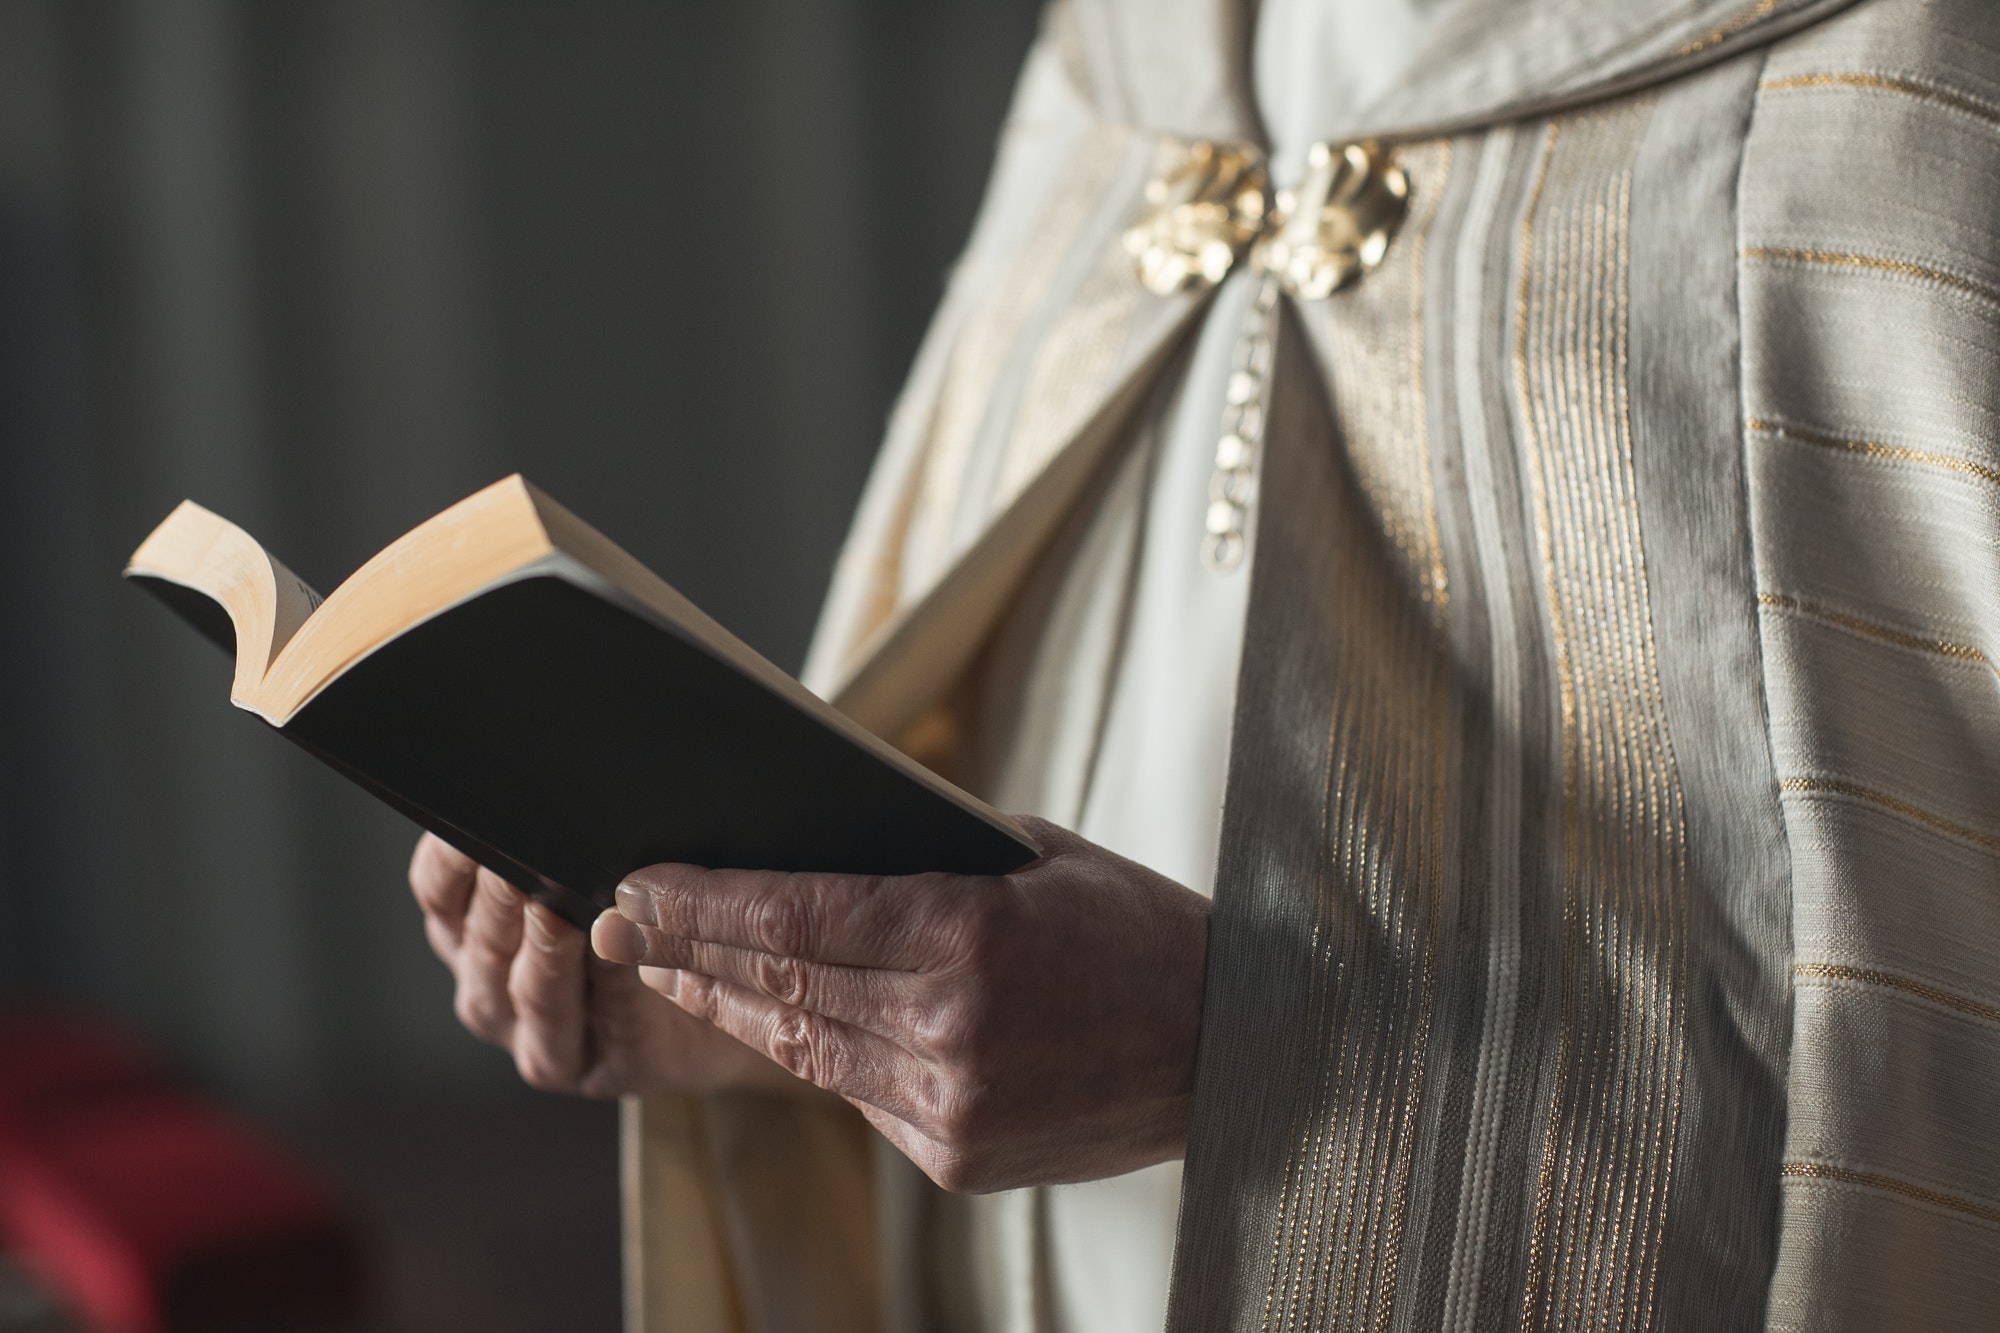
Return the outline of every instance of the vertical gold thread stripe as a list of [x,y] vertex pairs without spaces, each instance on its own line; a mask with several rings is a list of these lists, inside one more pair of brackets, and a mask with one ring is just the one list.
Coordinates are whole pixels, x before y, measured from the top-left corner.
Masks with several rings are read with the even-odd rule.
[[1402,149],[1401,162],[1420,185],[1415,212],[1398,241],[1399,261],[1326,300],[1309,303],[1303,308],[1308,328],[1326,361],[1334,391],[1334,407],[1349,460],[1368,499],[1370,511],[1413,591],[1435,606],[1441,624],[1448,597],[1423,413],[1411,409],[1423,400],[1422,270],[1426,236],[1433,221],[1450,164],[1449,144]]
[[1632,453],[1627,291],[1631,156],[1650,108],[1634,103],[1567,121],[1560,142],[1552,135],[1522,231],[1514,371],[1561,707],[1563,808],[1559,881],[1563,930],[1560,1035],[1535,1191],[1522,1324],[1531,1329],[1646,1329],[1655,1318],[1657,1274],[1674,1169],[1686,1053],[1686,855],[1683,802],[1657,665]]
[[1794,776],[1781,779],[1780,787],[1783,792],[1806,795],[1839,795],[1873,804],[1954,836],[1994,850],[2000,850],[2000,838],[1962,825],[1903,800],[1862,785],[1842,780],[1815,776]]
[[1783,1178],[1797,1180],[1826,1180],[1884,1191],[2000,1225],[2000,1208],[1914,1183],[1895,1176],[1812,1161],[1795,1161],[1785,1162],[1780,1170]]
[[1386,264],[1332,300],[1303,307],[1300,320],[1330,369],[1332,407],[1349,466],[1336,470],[1339,549],[1327,613],[1336,625],[1322,803],[1322,857],[1304,1025],[1327,1055],[1299,1070],[1287,1138],[1292,1149],[1277,1203],[1261,1324],[1268,1333],[1386,1326],[1394,1308],[1437,980],[1435,959],[1442,887],[1441,787],[1450,769],[1447,743],[1449,671],[1441,629],[1447,589],[1438,542],[1422,376],[1422,257],[1450,161],[1445,145],[1418,145],[1400,151],[1422,200]]
[[1888,92],[1934,103],[1981,120],[1991,125],[2000,126],[2000,109],[1984,101],[1953,90],[1903,77],[1865,72],[1824,72],[1771,79],[1760,84],[1760,92],[1780,92],[1815,89],[1840,88]]
[[[1424,366],[1424,269],[1429,236],[1451,168],[1451,144],[1439,145],[1429,174],[1428,205],[1410,240],[1408,326],[1413,426],[1404,453],[1418,480],[1415,487],[1429,559],[1418,567],[1426,577],[1420,594],[1429,605],[1441,648],[1449,603],[1449,584],[1440,535],[1430,445]],[[1417,1081],[1424,1076],[1436,1006],[1439,935],[1443,917],[1444,815],[1451,764],[1441,722],[1449,715],[1451,677],[1440,661],[1432,674],[1430,750],[1431,771],[1416,834],[1428,837],[1422,854],[1430,870],[1425,887],[1429,897],[1424,948],[1424,1002],[1412,1063]],[[1377,1273],[1381,1288],[1376,1305],[1386,1315],[1393,1309],[1412,1174],[1416,1164],[1416,1119],[1421,1104],[1420,1085],[1406,1097],[1400,1168],[1388,1208],[1389,1232]]]
[[[1532,1209],[1523,1313],[1523,1329],[1537,1327],[1538,1300],[1548,1261],[1549,1217],[1553,1199],[1558,1128],[1564,1112],[1562,1072],[1571,1064],[1574,905],[1566,894],[1563,903],[1563,963],[1557,1058],[1558,1076],[1543,1137]],[[1513,363],[1516,397],[1523,409],[1527,448],[1537,447],[1536,421],[1530,405],[1528,354],[1531,285],[1538,216],[1562,125],[1558,120],[1547,127],[1536,175],[1528,196],[1516,258],[1518,274]],[[1572,733],[1575,708],[1567,638],[1559,601],[1545,571],[1544,596],[1549,608],[1560,693],[1560,722],[1565,735]],[[1549,523],[1545,501],[1537,490],[1534,518],[1539,543],[1545,551],[1549,544]],[[1566,746],[1564,752],[1566,797],[1570,787],[1572,758]]]

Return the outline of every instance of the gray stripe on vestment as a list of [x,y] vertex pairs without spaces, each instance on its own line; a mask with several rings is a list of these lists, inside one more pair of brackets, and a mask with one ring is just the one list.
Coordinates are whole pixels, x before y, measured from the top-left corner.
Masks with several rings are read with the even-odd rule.
[[1335,526],[1321,520],[1341,494],[1329,409],[1296,318],[1286,306],[1278,327],[1250,596],[1213,907],[1194,1098],[1167,1326],[1169,1333],[1207,1333],[1260,1326],[1273,1236],[1288,1169],[1294,1165],[1300,1085],[1328,1056],[1308,1047],[1313,1034],[1299,1013],[1315,982],[1318,907],[1334,890],[1323,842],[1336,627],[1326,613],[1326,582],[1335,566]]
[[[1470,528],[1478,555],[1490,660],[1490,729],[1483,807],[1486,931],[1485,1000],[1441,1328],[1471,1333],[1477,1326],[1483,1262],[1488,1251],[1502,1122],[1507,1110],[1521,970],[1520,849],[1523,780],[1520,616],[1516,607],[1498,498],[1517,489],[1511,476],[1500,479],[1487,426],[1486,376],[1459,372],[1453,384]],[[1484,141],[1453,269],[1452,365],[1466,373],[1493,362],[1492,330],[1481,316],[1494,294],[1483,250],[1497,232],[1503,203],[1518,196],[1520,173],[1514,165],[1516,132],[1502,128]],[[1510,1209],[1500,1224],[1516,1220]]]
[[1449,591],[1445,623],[1455,675],[1449,701],[1452,775],[1439,810],[1442,857],[1437,1025],[1444,1038],[1432,1044],[1426,1078],[1434,1091],[1424,1099],[1419,1128],[1419,1172],[1431,1185],[1412,1192],[1406,1226],[1415,1243],[1405,1245],[1390,1333],[1434,1333],[1443,1318],[1461,1204],[1462,1167],[1477,1078],[1477,1064],[1455,1034],[1476,1034],[1486,999],[1487,893],[1482,851],[1486,841],[1478,811],[1482,788],[1464,777],[1487,772],[1491,745],[1490,711],[1481,692],[1465,688],[1465,682],[1487,678],[1489,634],[1462,463],[1454,353],[1458,329],[1455,274],[1487,137],[1477,136],[1451,142],[1445,193],[1426,239],[1421,273],[1423,397],[1437,539]]
[[1736,208],[1741,152],[1763,57],[1757,52],[1663,89],[1633,167],[1630,329],[1634,469],[1661,690],[1685,803],[1690,949],[1685,1094],[1679,1123],[1680,1155],[1700,1167],[1680,1174],[1665,1218],[1657,1328],[1743,1331],[1760,1328],[1776,1247],[1779,1164],[1784,1136],[1784,1083],[1789,1049],[1790,867],[1764,697],[1741,427]]

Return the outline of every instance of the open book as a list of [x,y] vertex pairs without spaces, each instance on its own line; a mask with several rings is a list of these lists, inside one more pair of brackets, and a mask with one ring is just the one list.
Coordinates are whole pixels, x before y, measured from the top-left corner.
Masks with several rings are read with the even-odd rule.
[[125,573],[236,657],[231,700],[433,832],[581,925],[609,903],[618,880],[637,867],[669,860],[718,867],[858,873],[1007,873],[1039,855],[1025,831],[846,718],[726,631],[631,556],[517,476],[472,495],[388,546],[323,600],[243,530],[185,501],[136,550]]

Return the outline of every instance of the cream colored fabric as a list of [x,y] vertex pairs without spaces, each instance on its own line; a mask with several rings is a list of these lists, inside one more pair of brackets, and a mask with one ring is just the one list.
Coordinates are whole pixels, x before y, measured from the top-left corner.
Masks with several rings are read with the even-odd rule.
[[[1392,2],[1362,37],[1341,5],[1269,0],[1254,30],[1248,6],[1073,0],[1032,59],[984,218],[902,404],[828,603],[812,683],[886,725],[942,705],[959,777],[992,800],[1050,814],[1196,885],[1220,842],[1196,1111],[1175,1228],[1170,1329],[1966,1329],[2000,1327],[2000,1162],[1991,1127],[2000,1084],[2000,676],[2000,268],[2000,11],[1981,0]],[[1331,299],[1285,306],[1247,579],[1194,565],[1204,460],[1246,286],[1162,301],[1117,285],[1116,232],[1143,212],[1143,182],[1203,133],[1261,143],[1282,183],[1314,141],[1385,132],[1412,180],[1412,210],[1380,270]],[[875,1198],[889,1328],[1154,1328],[1172,1169],[1071,1189],[949,1201],[886,1158]],[[1211,807],[1226,734],[1228,779],[1219,840]]]
[[[1003,806],[1052,819],[1206,894],[1212,878],[1248,570],[1213,572],[1199,559],[1216,435],[1247,284],[1239,278],[1221,294],[1182,373],[1162,383],[1116,467],[1086,499],[1003,623],[965,699],[966,733],[956,777]],[[907,1181],[926,1201],[909,1212],[909,1249],[921,1270],[892,1280],[908,1292],[948,1293],[907,1314],[904,1327],[1057,1333],[1147,1333],[1164,1323],[1179,1187],[1179,1164],[1166,1164],[1121,1179],[983,1198],[952,1198]]]
[[[1772,1297],[1772,1327],[1797,1331],[2000,1326],[2000,838],[2000,252],[1994,228],[2000,177],[2000,25],[1989,5],[1871,7],[1781,47],[1766,66],[1744,165],[1742,235],[1748,445],[1774,743],[1795,864],[1795,1016],[1783,1182],[1785,1228]],[[1883,167],[1832,192],[1826,183],[1858,156]]]

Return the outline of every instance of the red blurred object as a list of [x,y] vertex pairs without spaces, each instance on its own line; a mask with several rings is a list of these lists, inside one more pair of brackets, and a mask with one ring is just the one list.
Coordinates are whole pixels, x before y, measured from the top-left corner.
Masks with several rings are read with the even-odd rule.
[[353,1227],[333,1192],[232,1116],[169,1083],[143,1050],[102,1028],[70,1017],[0,1017],[0,1234],[103,1333],[189,1333],[337,1324],[358,1315],[361,1291],[359,1249]]

